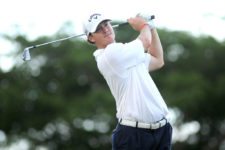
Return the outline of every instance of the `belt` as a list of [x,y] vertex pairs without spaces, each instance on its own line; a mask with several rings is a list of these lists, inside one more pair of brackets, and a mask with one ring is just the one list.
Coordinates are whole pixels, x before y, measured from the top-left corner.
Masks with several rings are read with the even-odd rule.
[[119,124],[127,126],[139,128],[150,129],[157,129],[161,127],[162,127],[168,123],[166,122],[168,122],[166,118],[163,118],[163,119],[154,123],[145,123],[133,121],[124,119],[120,119],[119,122]]

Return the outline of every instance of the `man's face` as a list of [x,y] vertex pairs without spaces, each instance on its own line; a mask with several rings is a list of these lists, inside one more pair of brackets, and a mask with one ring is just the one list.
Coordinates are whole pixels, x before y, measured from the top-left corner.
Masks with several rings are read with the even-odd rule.
[[90,39],[88,40],[92,42],[99,48],[105,48],[107,45],[112,43],[115,42],[115,34],[113,29],[109,21],[104,21],[100,23],[97,28],[95,32],[90,34],[88,38]]

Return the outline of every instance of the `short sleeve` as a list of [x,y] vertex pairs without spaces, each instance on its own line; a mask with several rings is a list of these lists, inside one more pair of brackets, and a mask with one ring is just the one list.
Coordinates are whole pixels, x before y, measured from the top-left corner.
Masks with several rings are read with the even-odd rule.
[[138,39],[137,39],[133,41],[125,44],[119,43],[112,44],[108,46],[105,50],[105,54],[107,59],[110,63],[112,66],[121,68],[126,69],[147,61],[146,54],[144,51],[144,48],[142,42]]
[[149,53],[145,53],[145,63],[146,69],[150,70],[149,69],[149,67],[151,59],[151,55]]

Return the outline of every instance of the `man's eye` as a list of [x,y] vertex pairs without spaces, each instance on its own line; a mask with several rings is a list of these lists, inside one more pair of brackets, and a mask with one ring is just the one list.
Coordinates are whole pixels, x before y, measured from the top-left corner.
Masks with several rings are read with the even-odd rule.
[[108,22],[105,22],[104,25],[104,27],[107,27],[108,26]]

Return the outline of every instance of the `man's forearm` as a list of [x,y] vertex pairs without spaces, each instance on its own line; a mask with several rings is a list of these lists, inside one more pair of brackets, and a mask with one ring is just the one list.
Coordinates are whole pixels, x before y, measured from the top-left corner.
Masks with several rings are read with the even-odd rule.
[[156,28],[152,29],[151,28],[152,38],[152,39],[150,47],[148,49],[148,53],[152,55],[154,57],[160,61],[162,61],[162,63],[164,63],[163,52],[163,50],[160,39],[157,32]]
[[149,66],[149,71],[157,70],[157,69],[161,68],[164,64],[163,49],[156,29],[151,29],[152,37],[152,41],[150,47],[148,48],[148,52],[151,56],[151,60]]
[[150,30],[149,29],[148,25],[145,25],[143,29],[142,27],[142,31],[141,29],[139,36],[137,37],[142,41],[145,51],[148,51],[148,47],[150,47],[152,39],[152,34]]

